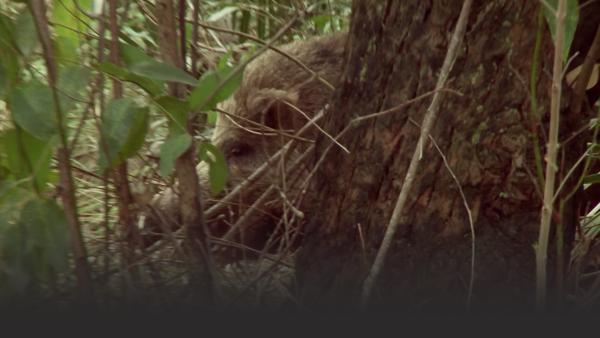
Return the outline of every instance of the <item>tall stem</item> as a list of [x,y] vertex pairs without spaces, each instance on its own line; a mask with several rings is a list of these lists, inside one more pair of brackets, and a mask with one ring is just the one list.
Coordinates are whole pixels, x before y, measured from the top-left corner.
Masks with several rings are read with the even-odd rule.
[[557,167],[556,161],[557,159],[559,115],[562,85],[564,33],[564,25],[566,14],[566,0],[559,0],[558,7],[556,14],[556,37],[554,54],[553,73],[553,77],[551,91],[550,122],[546,160],[547,160],[545,177],[544,196],[542,209],[538,242],[536,253],[536,311],[544,311],[546,307],[547,289],[547,255],[552,211],[553,213],[553,200]]

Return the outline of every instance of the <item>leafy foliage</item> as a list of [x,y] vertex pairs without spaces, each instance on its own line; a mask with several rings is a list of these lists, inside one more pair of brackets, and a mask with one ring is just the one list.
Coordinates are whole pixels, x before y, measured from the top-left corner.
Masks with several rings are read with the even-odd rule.
[[214,109],[216,105],[229,97],[239,86],[242,80],[242,70],[226,65],[222,67],[204,74],[200,79],[196,87],[192,92],[189,99],[191,108],[194,109]]
[[169,81],[192,85],[196,85],[196,80],[186,72],[176,67],[158,61],[145,54],[144,52],[133,46],[125,44],[121,44],[120,46],[127,68],[131,73],[157,81]]
[[0,13],[0,98],[4,97],[9,91],[10,87],[14,85],[18,77],[19,72],[18,51],[14,36],[14,21],[4,14]]
[[[50,292],[51,287],[68,287],[73,280],[67,221],[63,207],[56,201],[64,187],[58,181],[59,172],[56,160],[60,128],[64,129],[76,186],[77,211],[82,220],[82,232],[89,251],[89,259],[96,274],[119,280],[106,271],[124,271],[118,258],[121,235],[116,215],[123,206],[115,204],[115,184],[103,174],[127,160],[131,186],[157,186],[163,189],[173,183],[172,177],[177,159],[192,146],[196,147],[197,161],[207,166],[210,192],[214,197],[222,192],[230,174],[222,152],[207,140],[215,123],[219,104],[230,97],[243,81],[243,64],[260,46],[278,33],[290,20],[295,19],[294,24],[282,34],[277,44],[348,29],[351,0],[212,0],[200,1],[200,26],[194,33],[193,1],[184,2],[187,7],[184,29],[186,60],[184,69],[169,64],[161,58],[154,6],[152,1],[118,2],[119,39],[118,46],[120,60],[108,59],[111,37],[105,2],[97,0],[58,0],[46,1],[58,68],[57,103],[50,87],[34,20],[25,0],[17,1],[0,1],[0,295],[13,292],[21,294]],[[579,19],[579,4],[577,0],[568,0],[565,34],[564,61],[568,59]],[[600,206],[596,206],[582,221],[582,233],[592,239],[600,234]],[[557,0],[540,1],[551,35],[555,39]],[[600,183],[600,173],[588,173],[582,181],[588,189]],[[142,279],[155,278],[156,271],[140,262]],[[120,81],[124,89],[119,97],[115,97],[113,80]],[[185,93],[177,97],[172,95],[175,84]],[[597,82],[597,66],[590,80],[591,86]],[[125,207],[135,210],[138,205]]]
[[78,10],[77,5],[84,10],[90,10],[93,2],[92,0],[78,0],[76,6],[75,1],[60,0],[53,2],[52,11],[52,22],[59,23],[55,28],[58,59],[62,63],[70,63],[75,62],[78,58],[78,50],[79,46],[82,41],[80,32],[86,32],[87,28],[90,23],[90,19]]
[[161,148],[160,157],[160,174],[164,177],[166,177],[172,173],[176,160],[180,156],[189,148],[192,143],[192,139],[190,135],[186,133],[180,133],[169,137],[164,143]]
[[208,164],[209,168],[209,178],[211,193],[214,195],[218,195],[224,188],[228,177],[227,164],[224,156],[218,148],[209,143],[203,142],[200,146],[198,151],[200,159]]
[[23,130],[17,129],[11,129],[2,132],[0,135],[0,149],[5,156],[0,162],[6,170],[5,178],[11,178],[17,180],[24,180],[29,183],[28,185],[35,190],[42,191],[46,189],[50,178],[50,162],[53,150],[53,142],[42,141],[32,136]]
[[9,288],[19,293],[24,293],[32,289],[39,288],[40,282],[46,282],[55,278],[56,274],[65,271],[68,267],[68,256],[69,252],[67,226],[67,222],[63,212],[54,201],[34,198],[30,200],[13,198],[20,194],[12,195],[16,192],[11,192],[12,198],[8,203],[21,210],[16,224],[7,224],[6,219],[0,219],[0,230],[3,230],[0,239],[1,255],[5,263],[4,269],[0,273]]
[[107,75],[112,76],[122,81],[126,81],[135,84],[145,91],[151,96],[157,96],[164,92],[164,88],[163,84],[133,73],[124,68],[109,62],[103,62],[97,65],[97,69],[101,71]]
[[12,116],[16,124],[35,137],[43,141],[47,141],[58,132],[58,124],[54,113],[55,106],[51,91],[48,87],[36,82],[30,82],[14,88],[9,98],[9,106],[12,112]]
[[[565,21],[564,34],[565,36],[563,54],[563,59],[565,63],[568,58],[571,44],[572,44],[575,34],[579,17],[579,5],[577,0],[567,0],[567,11]],[[554,41],[556,40],[556,12],[558,8],[558,0],[548,0],[546,2],[550,8],[544,5],[543,8],[544,14]]]
[[116,99],[109,103],[103,115],[101,130],[102,137],[99,146],[100,151],[99,167],[101,171],[111,168],[134,155],[142,146],[147,132],[149,115],[147,107],[137,107],[131,99]]

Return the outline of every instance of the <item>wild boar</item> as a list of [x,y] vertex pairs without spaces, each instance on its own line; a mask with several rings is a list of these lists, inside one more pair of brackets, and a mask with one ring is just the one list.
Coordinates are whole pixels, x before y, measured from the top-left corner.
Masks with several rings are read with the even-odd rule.
[[[248,178],[258,168],[264,164],[290,140],[294,140],[297,145],[284,156],[270,164],[268,169],[249,187],[242,188],[237,196],[226,204],[229,212],[214,219],[208,219],[209,231],[215,238],[227,234],[227,239],[260,251],[278,226],[278,234],[290,234],[286,228],[291,213],[301,217],[302,202],[293,207],[292,200],[299,194],[291,193],[302,181],[301,177],[306,176],[307,168],[302,166],[291,172],[282,175],[313,141],[318,131],[314,126],[302,134],[294,136],[310,119],[326,105],[337,83],[342,69],[343,51],[346,38],[345,32],[331,35],[293,42],[262,54],[246,67],[240,88],[227,100],[219,106],[220,113],[212,136],[212,143],[224,154],[229,170],[228,190],[233,189]],[[153,209],[160,212],[150,217],[146,224],[170,220],[173,225],[178,223],[176,193],[170,191],[155,198]],[[273,192],[250,216],[246,215],[235,234],[230,229],[260,197],[269,187]],[[199,176],[205,187],[208,179],[207,166],[201,162],[197,167]],[[214,206],[215,201],[207,199],[206,207]]]

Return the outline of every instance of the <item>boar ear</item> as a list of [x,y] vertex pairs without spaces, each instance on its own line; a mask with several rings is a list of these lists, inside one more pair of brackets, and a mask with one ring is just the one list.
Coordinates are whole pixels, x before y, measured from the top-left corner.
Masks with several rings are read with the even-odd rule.
[[253,97],[248,107],[251,112],[251,118],[256,121],[261,123],[266,126],[275,129],[289,129],[292,127],[293,113],[292,109],[289,105],[296,105],[298,101],[298,96],[297,92],[291,92],[274,89],[263,89]]

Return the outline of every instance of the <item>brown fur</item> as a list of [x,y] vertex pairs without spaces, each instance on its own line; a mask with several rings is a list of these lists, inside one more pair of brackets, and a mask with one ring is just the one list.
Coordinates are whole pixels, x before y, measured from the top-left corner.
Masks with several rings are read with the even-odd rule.
[[[311,117],[327,103],[333,91],[293,61],[277,52],[269,50],[250,63],[245,70],[242,84],[235,94],[220,105],[220,109],[226,112],[228,116],[220,114],[213,134],[212,143],[222,151],[227,161],[230,175],[228,186],[233,187],[241,182],[280,148],[289,138],[257,126],[260,124],[292,134],[307,122],[307,118],[282,102],[285,101],[297,107]],[[283,52],[293,56],[332,85],[336,86],[342,67],[343,51],[346,33],[338,34],[295,42],[279,47]],[[272,230],[273,226],[281,215],[281,203],[268,203],[263,212],[256,213],[244,226],[244,235],[240,240],[245,244],[259,249]],[[237,205],[232,208],[233,216],[228,222],[235,222],[235,218],[244,212],[268,186],[281,180],[279,166],[274,165],[251,190],[244,191],[236,201]],[[173,192],[168,192],[156,198],[154,204],[156,210],[167,210],[172,219],[176,219],[177,199]],[[213,222],[209,227],[213,235],[222,235],[229,227],[222,222]],[[200,178],[206,185],[208,178],[206,165],[202,163],[197,167]],[[305,148],[307,144],[303,144],[285,159],[289,163]],[[316,131],[312,130],[303,136],[313,140]]]

